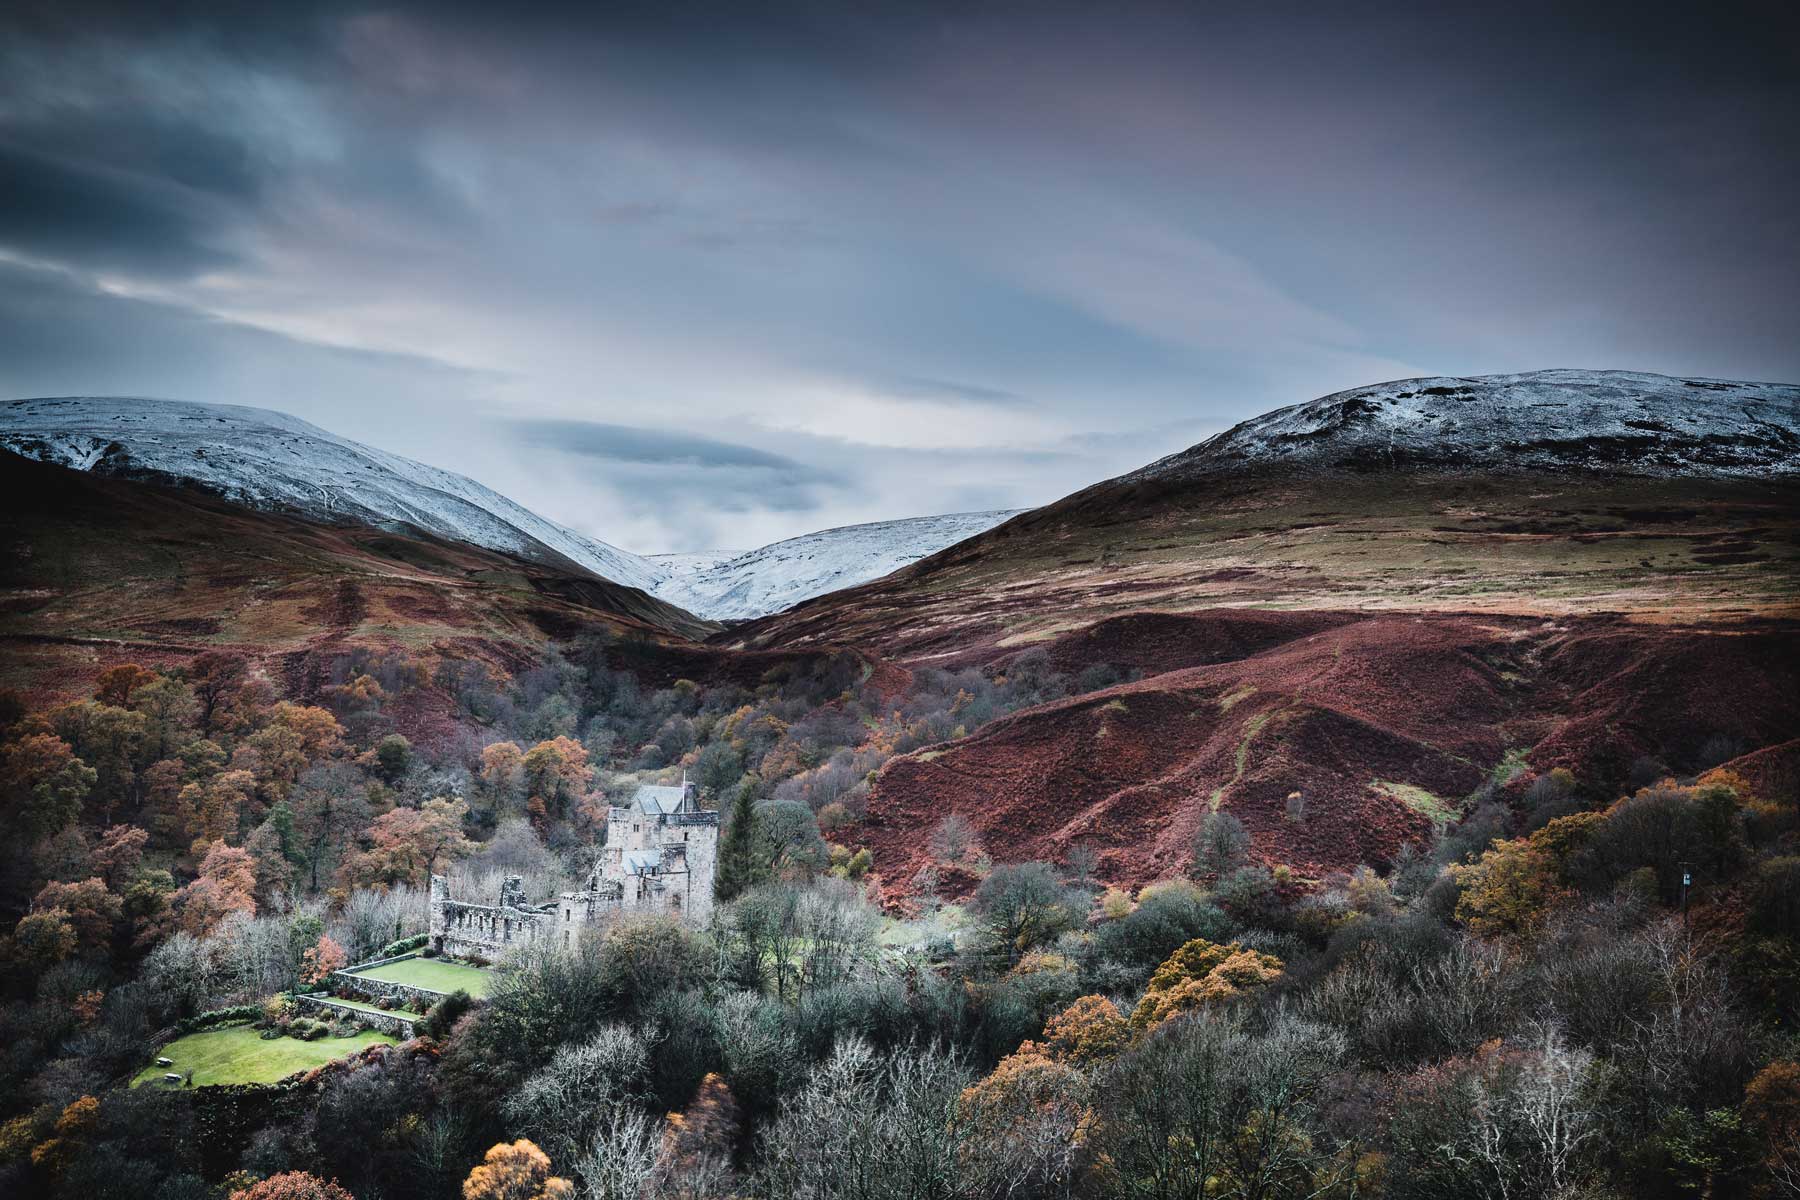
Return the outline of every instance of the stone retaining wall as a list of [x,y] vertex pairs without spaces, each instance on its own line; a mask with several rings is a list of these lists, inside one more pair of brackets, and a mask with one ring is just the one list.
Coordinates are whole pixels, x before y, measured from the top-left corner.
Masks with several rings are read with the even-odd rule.
[[315,1006],[330,1018],[345,1018],[367,1024],[382,1032],[392,1034],[408,1041],[414,1037],[415,1018],[396,1013],[363,1010],[322,996],[294,996],[294,1002],[303,1006]]
[[331,986],[352,992],[373,1002],[388,998],[398,1000],[419,1011],[425,1011],[447,994],[414,985],[369,978],[356,973],[360,971],[422,956],[416,951],[408,953],[358,964],[333,972],[329,978]]

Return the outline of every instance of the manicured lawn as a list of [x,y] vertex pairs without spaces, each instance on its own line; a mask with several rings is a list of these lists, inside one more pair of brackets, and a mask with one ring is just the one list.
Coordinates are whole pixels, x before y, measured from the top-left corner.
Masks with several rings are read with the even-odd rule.
[[490,971],[439,958],[413,957],[354,973],[371,979],[400,983],[445,993],[460,989],[477,999],[485,997],[494,978]]
[[366,1030],[345,1038],[326,1037],[311,1042],[285,1037],[264,1041],[255,1026],[245,1025],[194,1033],[166,1045],[157,1056],[173,1059],[172,1067],[148,1066],[133,1080],[133,1087],[147,1082],[159,1085],[165,1073],[183,1074],[192,1069],[194,1086],[237,1083],[272,1083],[292,1074],[316,1067],[378,1043],[393,1044],[394,1037]]

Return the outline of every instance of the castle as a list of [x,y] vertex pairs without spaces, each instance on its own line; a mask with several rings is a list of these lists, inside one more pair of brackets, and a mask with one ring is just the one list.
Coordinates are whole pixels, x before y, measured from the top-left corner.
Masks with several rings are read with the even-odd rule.
[[433,874],[430,883],[430,944],[441,954],[495,960],[512,948],[548,938],[561,945],[572,944],[579,930],[627,912],[657,912],[675,915],[697,924],[706,922],[712,911],[719,819],[718,811],[700,810],[692,786],[685,781],[677,786],[640,786],[629,805],[609,807],[605,841],[599,858],[581,890],[562,894],[553,902],[529,903],[519,878],[507,877],[493,906],[451,901],[446,878]]

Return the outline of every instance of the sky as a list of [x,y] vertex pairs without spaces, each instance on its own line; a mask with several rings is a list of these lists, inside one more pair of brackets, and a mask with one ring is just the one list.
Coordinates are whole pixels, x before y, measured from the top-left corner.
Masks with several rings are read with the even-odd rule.
[[1578,367],[1800,381],[1800,46],[1777,4],[1133,3],[848,3],[164,4],[13,1],[0,14],[0,396],[140,395],[279,408],[349,437],[469,474],[553,519],[637,552],[735,550],[835,525],[934,513],[1037,505],[1175,451],[1265,410],[1385,379]]

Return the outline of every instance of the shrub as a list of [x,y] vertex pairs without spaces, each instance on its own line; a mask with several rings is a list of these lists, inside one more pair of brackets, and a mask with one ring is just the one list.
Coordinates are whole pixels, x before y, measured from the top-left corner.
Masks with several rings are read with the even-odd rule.
[[1252,989],[1261,987],[1281,976],[1282,960],[1232,943],[1223,945],[1196,938],[1177,950],[1158,968],[1132,1016],[1130,1025],[1139,1030],[1151,1029],[1174,1016],[1209,1004],[1230,1000]]
[[382,948],[376,957],[381,958],[390,958],[409,953],[426,946],[429,939],[429,934],[419,934],[391,942]]
[[446,1038],[460,1017],[473,1007],[473,999],[466,990],[458,989],[436,1002],[414,1028],[419,1035],[441,1041]]

